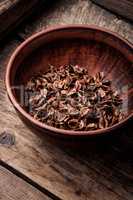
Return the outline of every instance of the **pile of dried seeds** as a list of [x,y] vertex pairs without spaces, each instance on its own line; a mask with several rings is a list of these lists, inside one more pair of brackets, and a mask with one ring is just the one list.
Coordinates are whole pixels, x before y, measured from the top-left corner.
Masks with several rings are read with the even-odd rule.
[[49,69],[46,73],[41,73],[31,78],[27,84],[26,88],[26,92],[28,95],[28,109],[30,114],[36,119],[51,126],[63,129],[74,130],[81,130],[85,131],[105,128],[113,125],[120,121],[123,117],[123,113],[121,112],[122,100],[119,95],[117,91],[113,89],[112,85],[110,80],[105,79],[103,72],[99,72],[93,77],[89,75],[87,70],[78,66],[66,65],[68,66],[62,66],[57,69],[51,65]]

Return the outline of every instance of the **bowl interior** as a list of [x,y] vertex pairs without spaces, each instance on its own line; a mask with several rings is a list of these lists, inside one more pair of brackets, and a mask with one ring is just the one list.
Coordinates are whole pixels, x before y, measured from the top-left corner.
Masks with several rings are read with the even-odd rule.
[[[25,85],[28,80],[34,75],[41,71],[47,71],[49,64],[55,66],[56,68],[62,65],[70,64],[77,65],[87,68],[90,75],[95,75],[97,72],[102,71],[105,73],[106,77],[112,80],[114,86],[122,93],[124,101],[123,111],[130,116],[133,110],[133,86],[132,82],[133,76],[133,70],[132,63],[133,59],[132,48],[130,47],[119,38],[106,32],[100,30],[94,29],[71,28],[67,29],[54,30],[43,34],[30,41],[25,45],[23,47],[16,57],[12,71],[12,75],[11,82],[12,86],[16,86]],[[19,89],[14,89],[14,95],[16,96],[18,103],[19,101],[25,110],[25,106],[22,102],[22,94]]]

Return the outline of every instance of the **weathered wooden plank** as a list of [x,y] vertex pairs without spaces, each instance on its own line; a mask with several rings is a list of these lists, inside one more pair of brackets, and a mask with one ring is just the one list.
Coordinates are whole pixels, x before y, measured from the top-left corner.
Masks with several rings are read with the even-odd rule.
[[[41,134],[35,134],[26,127],[17,116],[6,95],[4,83],[5,66],[12,52],[20,42],[15,40],[14,40],[1,49],[0,60],[0,117],[0,133],[6,132],[16,137],[15,138],[15,144],[10,146],[5,143],[0,145],[0,159],[2,160],[36,182],[42,187],[45,188],[59,197],[65,200],[74,200],[72,199],[81,200],[98,200],[125,200],[130,200],[133,196],[133,174],[132,169],[133,163],[132,156],[133,148],[132,150],[133,139],[132,132],[130,133],[127,129],[122,132],[120,137],[110,138],[103,140],[101,139],[96,146],[96,148],[90,148],[91,143],[81,152],[81,147],[79,147],[79,151],[71,151],[67,146],[64,148],[56,145],[49,141],[49,139]],[[118,19],[116,16],[109,13],[87,0],[70,0],[69,2],[66,0],[53,5],[48,12],[44,12],[33,22],[31,21],[25,26],[24,31],[19,32],[20,36],[25,39],[30,35],[49,26],[57,24],[85,23],[90,24],[97,24],[117,32],[128,39],[133,43],[133,26],[124,21]]]
[[116,32],[130,41],[133,42],[133,25],[124,20],[120,19],[115,15],[100,7],[96,5],[89,0],[70,0],[68,4],[68,0],[64,0],[62,1],[58,1],[61,3],[56,2],[50,5],[49,10],[48,7],[46,12],[44,12],[40,13],[40,16],[35,20],[29,20],[29,22],[25,25],[21,31],[18,31],[19,35],[24,39],[25,39],[30,36],[30,35],[46,28],[58,25],[73,24],[92,24],[100,26]]
[[91,0],[98,4],[105,7],[106,8],[114,12],[119,15],[123,16],[128,19],[133,21],[133,1],[131,0],[123,0],[119,1],[113,0]]
[[7,0],[1,0],[0,3],[0,14],[1,14],[6,11],[12,6],[20,0],[13,0],[15,1]]
[[39,1],[37,0],[28,1],[24,0],[4,0],[0,2],[0,39],[2,39],[6,35],[15,27],[21,22],[28,16],[36,9],[41,5],[44,0]]
[[25,199],[32,200],[49,200],[51,199],[39,191],[37,189],[26,182],[24,181],[20,178],[16,176],[12,173],[6,169],[4,167],[0,166],[0,200],[27,200]]

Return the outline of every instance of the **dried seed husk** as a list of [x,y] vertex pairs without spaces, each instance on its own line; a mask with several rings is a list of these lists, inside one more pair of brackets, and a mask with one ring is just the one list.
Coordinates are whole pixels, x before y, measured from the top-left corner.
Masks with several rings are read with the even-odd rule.
[[102,98],[105,97],[106,93],[105,92],[102,88],[99,88],[98,91],[98,97]]
[[80,115],[81,117],[88,116],[88,115],[91,111],[91,109],[87,107],[81,107],[80,111]]
[[89,123],[86,128],[88,130],[93,130],[97,129],[97,125],[94,123]]
[[125,117],[121,110],[122,100],[119,95],[117,91],[113,88],[110,80],[106,79],[103,72],[99,72],[94,76],[90,76],[85,68],[82,68],[78,66],[66,65],[67,66],[62,66],[56,69],[54,66],[50,66],[49,70],[45,73],[41,72],[37,75],[31,78],[28,82],[26,86],[26,90],[25,95],[28,102],[29,109],[27,109],[34,118],[49,125],[54,126],[58,128],[77,130],[94,130],[99,129],[106,128],[115,124],[121,120]]
[[43,110],[41,110],[37,111],[37,112],[34,116],[34,118],[40,120],[40,119],[43,120],[41,119],[46,120],[47,119],[49,115],[48,112],[47,112]]
[[57,123],[64,122],[66,119],[67,118],[69,117],[65,114],[56,110],[54,116],[55,121],[59,122]]
[[103,80],[102,83],[104,86],[110,86],[111,85],[111,81],[107,79],[105,80]]
[[45,99],[47,96],[48,90],[46,88],[42,88],[44,89],[41,89],[40,94],[41,92],[41,94]]
[[83,120],[79,121],[78,119],[72,119],[74,118],[70,119],[69,119],[67,123],[69,128],[73,130],[82,130],[84,127],[84,121]]

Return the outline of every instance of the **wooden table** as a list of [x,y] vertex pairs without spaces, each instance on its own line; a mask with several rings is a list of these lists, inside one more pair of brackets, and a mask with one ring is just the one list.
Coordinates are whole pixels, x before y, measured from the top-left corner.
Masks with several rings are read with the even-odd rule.
[[32,34],[48,27],[58,24],[96,24],[109,29],[118,33],[126,38],[131,42],[133,42],[133,25],[123,19],[112,14],[102,8],[97,6],[89,0],[61,0],[55,2],[48,7],[42,7],[40,11],[26,22],[21,25],[17,29],[0,47],[0,200],[48,200],[52,199],[75,200],[133,200],[133,128],[132,123],[112,136],[103,137],[96,140],[86,142],[85,144],[76,148],[71,148],[66,145],[56,144],[47,137],[39,133],[36,134],[29,130],[22,122],[16,114],[13,107],[7,98],[4,81],[5,69],[10,56],[16,47],[24,40]]

